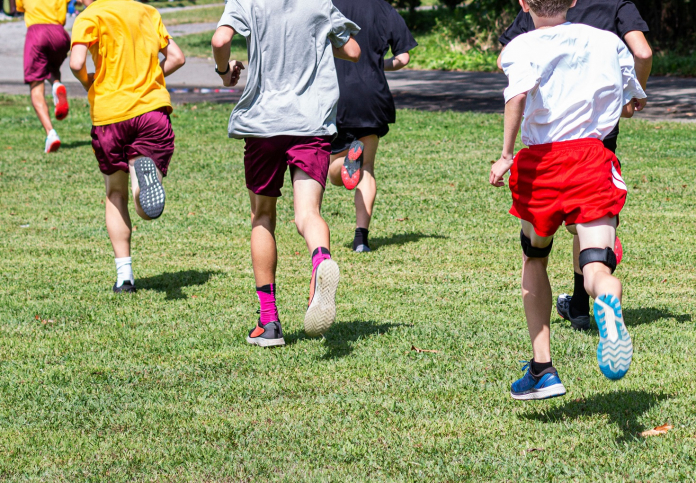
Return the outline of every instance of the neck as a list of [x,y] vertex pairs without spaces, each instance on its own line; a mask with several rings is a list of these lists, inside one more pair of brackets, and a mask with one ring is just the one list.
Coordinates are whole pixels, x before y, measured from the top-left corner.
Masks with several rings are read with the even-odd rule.
[[534,24],[536,29],[553,27],[562,24],[566,22],[566,15],[565,13],[561,15],[553,17],[538,17],[535,13],[530,11]]

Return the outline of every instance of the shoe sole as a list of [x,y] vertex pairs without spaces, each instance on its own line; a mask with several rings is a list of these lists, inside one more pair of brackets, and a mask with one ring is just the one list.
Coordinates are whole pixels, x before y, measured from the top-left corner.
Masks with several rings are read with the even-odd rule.
[[255,345],[262,347],[284,346],[285,344],[284,338],[276,339],[266,339],[258,337],[255,338],[247,337],[246,340],[248,344]]
[[306,334],[311,337],[320,336],[327,332],[335,320],[336,316],[336,307],[335,300],[340,274],[339,268],[335,261],[328,259],[321,263],[317,269],[316,276],[314,297],[310,305],[307,310],[304,321],[304,329]]
[[568,294],[563,294],[557,298],[556,307],[557,313],[561,318],[570,322],[573,329],[580,331],[585,331],[590,329],[590,317],[582,317],[583,321],[579,321],[576,317],[576,319],[571,319],[568,313],[568,316],[564,315],[561,309],[560,305],[560,301],[563,296]]
[[351,145],[348,155],[344,158],[344,163],[341,170],[341,175],[342,181],[346,189],[353,190],[359,183],[361,175],[362,162],[361,158],[364,150],[364,144],[360,141],[354,141]]
[[57,140],[52,143],[51,144],[45,151],[46,154],[51,153],[57,152],[59,149],[61,145],[61,140]]
[[69,112],[69,105],[67,97],[67,91],[64,85],[60,85],[56,90],[57,103],[55,107],[54,113],[56,120],[64,120],[67,116]]
[[134,168],[140,189],[139,198],[140,205],[145,214],[151,219],[156,219],[161,216],[165,206],[165,202],[166,198],[164,189],[157,175],[157,169],[153,160],[146,157],[142,157],[135,160],[134,164]]
[[511,397],[517,400],[539,400],[562,396],[566,394],[566,390],[563,384],[557,384],[549,387],[520,394],[516,394],[511,391]]
[[354,249],[354,252],[359,253],[366,253],[371,252],[371,249],[366,245],[362,244],[360,245]]
[[603,295],[595,300],[594,307],[595,320],[599,329],[600,339],[597,349],[597,358],[600,369],[605,376],[612,380],[622,379],[628,371],[632,360],[633,350],[632,342],[623,320],[621,305],[618,299],[612,295]]

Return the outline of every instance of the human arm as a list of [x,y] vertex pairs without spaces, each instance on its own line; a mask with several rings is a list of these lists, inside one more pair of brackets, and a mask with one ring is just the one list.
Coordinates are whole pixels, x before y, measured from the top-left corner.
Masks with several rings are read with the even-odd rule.
[[385,60],[384,67],[384,71],[396,71],[401,69],[405,67],[409,64],[410,60],[410,54],[407,52],[401,54]]
[[646,89],[647,81],[651,73],[653,53],[642,31],[635,30],[627,33],[623,39],[633,55],[635,63],[635,69],[637,78],[644,90]]
[[361,51],[360,47],[352,35],[347,42],[340,47],[333,46],[333,53],[334,57],[343,60],[349,61],[354,63],[359,61],[361,55]]
[[[235,30],[230,25],[221,25],[216,29],[211,42],[213,53],[218,72],[223,72],[223,74],[219,74],[222,80],[224,86],[235,86],[239,80],[241,72],[245,67],[241,62],[234,60],[230,60],[231,44],[233,38],[235,34]],[[229,66],[226,70],[224,66]]]
[[502,56],[504,51],[506,47],[504,44],[499,55],[497,59],[497,65],[500,70],[502,70]]
[[633,116],[634,112],[643,110],[647,101],[647,96],[639,79],[635,62],[634,57],[624,42],[618,41],[617,54],[618,52],[619,63],[622,75],[623,95],[622,101],[624,105],[621,116],[629,118]]
[[164,58],[160,63],[163,72],[165,77],[169,76],[183,66],[186,61],[184,54],[171,37],[167,46],[160,50]]
[[500,159],[492,166],[489,178],[489,181],[493,186],[500,187],[504,186],[503,178],[512,166],[514,158],[514,148],[518,133],[520,129],[525,108],[527,96],[527,91],[513,97],[506,103],[504,121],[504,143],[502,153]]
[[80,81],[86,91],[88,92],[94,80],[94,73],[88,74],[86,67],[86,60],[88,49],[87,44],[75,43],[72,46],[69,64],[74,76]]

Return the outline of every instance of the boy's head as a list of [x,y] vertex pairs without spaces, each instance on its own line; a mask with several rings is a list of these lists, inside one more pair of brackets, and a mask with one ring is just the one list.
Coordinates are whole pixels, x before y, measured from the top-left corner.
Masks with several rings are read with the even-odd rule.
[[525,12],[530,11],[538,17],[543,18],[565,17],[568,10],[575,5],[577,0],[519,0],[520,4]]

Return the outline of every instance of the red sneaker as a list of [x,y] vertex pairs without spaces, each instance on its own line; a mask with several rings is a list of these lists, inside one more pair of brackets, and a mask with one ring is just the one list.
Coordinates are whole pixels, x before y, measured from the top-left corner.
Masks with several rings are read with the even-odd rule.
[[62,120],[66,118],[68,114],[69,110],[69,105],[67,95],[67,91],[64,85],[59,82],[55,82],[53,88],[53,93],[55,106],[54,115],[57,120]]
[[344,186],[349,190],[353,190],[359,183],[361,176],[361,171],[363,159],[364,144],[360,141],[356,139],[351,145],[347,156],[345,157],[343,165],[341,169],[341,176]]

